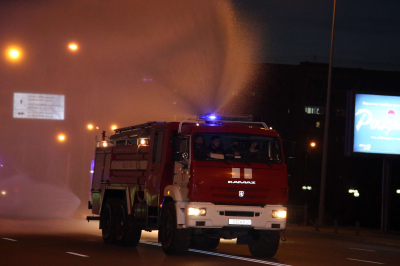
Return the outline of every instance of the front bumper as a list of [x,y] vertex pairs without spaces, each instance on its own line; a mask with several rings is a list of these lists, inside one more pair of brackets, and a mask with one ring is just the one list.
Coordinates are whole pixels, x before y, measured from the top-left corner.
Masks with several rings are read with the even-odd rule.
[[[178,224],[180,224],[181,228],[209,228],[236,227],[246,227],[261,230],[283,230],[286,226],[286,218],[272,218],[272,210],[287,210],[287,208],[280,205],[265,205],[264,207],[250,206],[220,205],[214,205],[213,203],[193,202],[177,202],[176,207],[178,215]],[[189,207],[196,208],[206,208],[206,216],[189,216],[187,211]],[[230,219],[241,220],[251,220],[251,225],[230,224]],[[254,212],[254,216],[250,215]]]

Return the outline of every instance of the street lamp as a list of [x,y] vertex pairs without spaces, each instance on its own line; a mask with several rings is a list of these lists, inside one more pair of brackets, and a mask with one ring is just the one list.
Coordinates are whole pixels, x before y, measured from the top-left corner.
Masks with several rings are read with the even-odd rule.
[[400,189],[397,189],[396,192],[398,194],[400,194]]
[[354,197],[359,197],[360,196],[360,192],[359,194],[358,190],[353,189],[349,189],[348,191],[351,195],[352,193]]
[[93,125],[92,124],[88,124],[87,128],[90,130],[94,129],[93,128]]
[[328,72],[328,79],[327,92],[325,112],[324,138],[323,147],[322,166],[321,173],[320,194],[319,205],[318,218],[318,222],[321,226],[324,222],[324,216],[325,194],[326,171],[327,169],[327,157],[328,139],[329,125],[330,103],[332,71],[333,52],[334,36],[335,17],[336,9],[336,0],[334,0],[333,7],[332,29],[331,34],[330,57]]
[[315,142],[311,142],[310,145],[313,149],[314,148],[316,147],[316,143]]
[[58,135],[58,139],[60,142],[64,142],[66,138],[64,134],[60,134]]
[[117,126],[116,125],[112,125],[111,129],[113,130],[117,129]]
[[75,43],[70,43],[68,46],[69,50],[73,51],[74,52],[78,50],[78,45]]
[[7,58],[11,61],[19,61],[21,59],[21,55],[22,55],[21,49],[20,49],[16,47],[11,47],[7,49],[6,54]]

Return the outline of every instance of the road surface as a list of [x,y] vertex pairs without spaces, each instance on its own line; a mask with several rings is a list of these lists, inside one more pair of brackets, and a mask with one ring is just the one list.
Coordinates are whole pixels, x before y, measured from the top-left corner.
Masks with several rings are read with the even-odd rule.
[[97,220],[89,223],[83,220],[74,219],[68,220],[38,220],[32,221],[8,220],[0,219],[0,266],[29,265],[58,265],[108,265],[142,265],[147,266],[166,265],[219,266],[230,265],[247,266],[265,265],[284,266],[288,265],[299,266],[330,265],[334,266],[379,265],[400,265],[400,248],[391,246],[356,242],[311,235],[300,232],[292,232],[286,233],[286,241],[281,243],[278,251],[273,259],[262,259],[252,257],[246,245],[238,245],[232,240],[222,240],[217,249],[212,251],[192,250],[185,256],[166,256],[157,242],[157,232],[143,232],[140,244],[135,248],[103,244]]

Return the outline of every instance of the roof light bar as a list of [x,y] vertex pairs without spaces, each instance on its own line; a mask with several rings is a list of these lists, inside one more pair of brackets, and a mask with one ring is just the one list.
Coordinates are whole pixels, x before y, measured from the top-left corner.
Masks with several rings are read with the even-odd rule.
[[213,114],[205,114],[207,115],[200,116],[197,118],[198,120],[213,121],[242,121],[251,122],[253,121],[253,117],[251,115],[245,116],[220,116]]
[[188,121],[192,121],[198,125],[199,125],[199,121],[203,121],[207,124],[221,124],[221,126],[223,122],[236,123],[250,124],[252,126],[257,126],[267,130],[271,130],[270,129],[264,122],[255,122],[253,121],[253,117],[251,115],[245,116],[220,116],[213,114],[207,114],[202,116],[194,117],[187,118],[181,121],[178,128],[178,134],[182,133],[181,132],[182,127],[183,123],[191,123]]

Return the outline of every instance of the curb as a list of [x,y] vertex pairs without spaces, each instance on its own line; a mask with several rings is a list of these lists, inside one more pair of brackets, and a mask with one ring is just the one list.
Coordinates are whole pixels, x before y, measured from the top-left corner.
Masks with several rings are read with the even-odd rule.
[[[313,236],[325,237],[328,238],[344,240],[359,242],[362,242],[374,244],[380,244],[400,247],[400,237],[396,237],[392,236],[391,237],[379,236],[373,237],[375,236],[358,236],[335,234],[322,232],[312,231],[306,231],[291,229],[285,229],[284,231],[288,233],[303,234]],[[391,238],[395,238],[396,239],[391,239]]]

